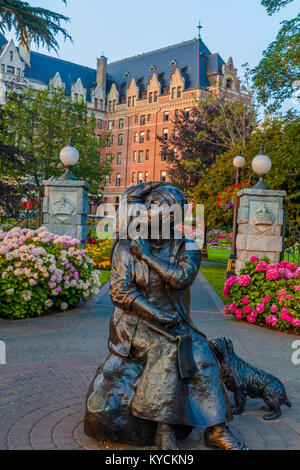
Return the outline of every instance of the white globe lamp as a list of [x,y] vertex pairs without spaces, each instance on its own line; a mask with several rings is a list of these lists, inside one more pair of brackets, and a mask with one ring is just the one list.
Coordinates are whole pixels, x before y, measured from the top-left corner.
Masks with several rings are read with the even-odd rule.
[[73,142],[71,137],[69,144],[61,150],[60,155],[60,159],[66,169],[65,173],[58,179],[63,180],[75,180],[76,178],[72,175],[71,170],[72,167],[77,164],[77,163],[79,159],[79,153],[77,149],[73,146]]
[[263,146],[261,145],[259,154],[252,160],[252,168],[255,173],[259,176],[259,180],[258,183],[252,188],[261,189],[266,189],[266,190],[270,189],[266,183],[264,181],[264,177],[270,170],[272,166],[272,164],[271,160],[264,152]]

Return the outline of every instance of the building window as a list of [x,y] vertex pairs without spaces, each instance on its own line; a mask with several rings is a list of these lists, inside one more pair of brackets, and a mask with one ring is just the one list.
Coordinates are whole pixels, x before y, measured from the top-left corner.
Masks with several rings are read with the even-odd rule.
[[189,118],[189,114],[190,112],[189,108],[186,108],[184,111],[184,116],[187,118]]
[[149,103],[152,103],[153,99],[153,94],[151,91],[149,94]]
[[116,104],[116,100],[113,100],[113,110],[115,110]]
[[110,163],[110,154],[108,154],[110,153],[106,154],[106,165],[109,165]]
[[5,65],[3,64],[1,64],[1,72],[4,73],[5,71]]
[[95,109],[98,109],[98,100],[96,97],[94,100],[94,105]]
[[135,150],[133,153],[133,161],[136,161],[137,153]]
[[108,136],[107,139],[107,147],[111,147],[111,136]]
[[166,171],[162,170],[164,171],[161,171],[161,180],[162,182],[166,181]]
[[144,125],[145,123],[145,115],[142,115],[140,118],[140,125]]
[[140,143],[144,143],[145,138],[145,134],[144,131],[141,131],[140,133],[140,137],[139,141]]
[[131,97],[128,97],[128,107],[131,107]]
[[163,117],[163,121],[165,122],[169,121],[169,112],[164,112]]
[[137,183],[139,184],[143,182],[143,173],[142,172],[138,172],[138,179]]
[[168,138],[168,129],[163,129],[163,140],[167,140]]
[[174,86],[171,90],[171,99],[175,99],[176,97],[176,89]]
[[151,140],[150,139],[150,130],[147,130],[147,141]]
[[181,86],[177,87],[177,98],[180,98],[181,96],[181,87],[179,87]]
[[136,174],[134,171],[132,174],[132,183],[135,183],[136,181]]
[[178,129],[176,126],[174,129],[174,136],[177,137],[178,137]]
[[100,110],[104,110],[103,109],[104,102],[103,99],[100,99]]
[[138,115],[136,115],[135,118],[135,123],[138,123]]
[[231,89],[232,87],[232,80],[230,79],[226,79],[226,88]]
[[151,114],[148,114],[147,118],[148,122],[151,121]]
[[161,159],[162,161],[166,161],[166,150],[163,150],[161,153]]
[[143,161],[143,151],[139,151],[138,163],[142,163]]
[[120,118],[122,119],[119,119],[119,129],[122,129],[124,126],[124,119]]
[[175,159],[177,156],[177,150],[175,147],[173,150],[174,154]]
[[122,174],[118,173],[116,175],[116,186],[120,186],[121,184],[121,175]]
[[148,181],[149,173],[148,171],[145,171],[145,176],[144,181],[147,182]]
[[154,93],[154,102],[157,102],[158,98],[158,93],[156,90]]
[[101,130],[102,126],[102,121],[103,120],[99,119],[97,121],[97,126],[98,130]]
[[117,155],[117,165],[121,165],[122,163],[122,153],[119,152]]
[[105,185],[107,186],[109,183],[109,175],[106,175],[105,178]]
[[11,66],[7,66],[7,73],[14,74],[15,70],[15,68]]
[[136,96],[133,96],[132,99],[132,106],[134,107],[136,104]]
[[124,135],[120,134],[118,136],[118,146],[122,146],[123,144],[123,136]]
[[100,147],[101,141],[101,137],[99,134],[97,137],[97,143]]
[[112,109],[112,103],[111,99],[108,103],[108,111],[111,111]]
[[108,122],[108,130],[111,130],[112,128],[112,122],[110,119]]
[[134,142],[138,142],[138,132],[135,132],[134,135]]
[[149,160],[149,150],[146,150],[146,154],[145,159],[148,160]]
[[10,57],[10,61],[13,61],[13,51],[10,51],[10,55],[9,53]]
[[178,109],[175,109],[174,114],[175,118],[177,119],[179,115],[179,113]]
[[19,68],[17,68],[17,75],[20,76],[21,74],[21,69]]

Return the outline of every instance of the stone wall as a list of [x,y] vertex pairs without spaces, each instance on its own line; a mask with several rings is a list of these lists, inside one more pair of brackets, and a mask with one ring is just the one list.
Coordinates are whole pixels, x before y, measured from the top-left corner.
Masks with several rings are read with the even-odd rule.
[[280,261],[282,245],[283,207],[283,198],[286,194],[285,191],[262,190],[254,189],[244,189],[238,193],[240,200],[240,207],[238,213],[238,232],[236,245],[237,249],[237,253],[236,272],[239,273],[240,269],[244,267],[246,261],[249,261],[252,256],[260,258],[267,256],[273,264]]

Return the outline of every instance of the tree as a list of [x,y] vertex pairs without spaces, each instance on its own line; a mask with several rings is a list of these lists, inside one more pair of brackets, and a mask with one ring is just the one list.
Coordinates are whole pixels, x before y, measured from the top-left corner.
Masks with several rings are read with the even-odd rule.
[[79,161],[72,171],[77,178],[86,180],[91,186],[90,193],[98,193],[99,188],[103,185],[105,176],[110,173],[110,167],[104,164],[100,159],[99,148],[104,145],[104,139],[100,143],[94,134],[96,125],[96,121],[94,115],[88,118],[86,102],[74,102],[67,96],[62,88],[38,91],[28,88],[22,94],[10,93],[7,102],[4,106],[5,117],[2,131],[0,137],[5,144],[17,147],[22,152],[35,156],[35,162],[25,160],[25,172],[29,179],[34,182],[41,196],[43,192],[42,180],[57,177],[62,174],[62,165],[59,158],[60,150],[73,138],[74,144],[80,153]]
[[[69,18],[49,10],[43,8],[30,6],[29,3],[21,0],[0,0],[0,32],[3,33],[7,30],[15,29],[17,37],[21,43],[27,44],[28,38],[32,40],[37,47],[41,46],[46,46],[49,50],[53,49],[57,52],[59,48],[57,41],[55,37],[59,33],[63,34],[64,39],[72,39],[65,29],[61,27],[61,21],[70,22]],[[62,0],[65,4],[67,0]]]
[[168,173],[171,181],[186,191],[193,188],[205,174],[215,161],[217,156],[238,145],[245,146],[253,128],[255,117],[255,110],[250,100],[241,101],[241,100],[230,101],[223,98],[213,96],[210,98],[202,101],[188,113],[180,112],[173,122],[174,126],[172,133],[167,139],[157,137],[161,144],[161,156],[166,159],[169,165]]
[[276,12],[280,10],[280,9],[293,1],[294,0],[262,0],[262,5],[266,7],[268,14],[271,15]]
[[[258,177],[253,172],[251,165],[252,159],[257,155],[260,145],[264,145],[265,152],[269,155],[272,161],[272,168],[265,178],[266,183],[274,190],[287,190],[287,196],[284,203],[289,218],[297,225],[300,221],[300,212],[299,208],[300,196],[300,171],[299,152],[297,139],[300,129],[300,120],[294,113],[290,112],[283,118],[267,119],[262,125],[257,126],[246,146],[240,150],[247,161],[242,171],[242,181],[248,180],[252,185],[256,184]],[[235,172],[232,161],[241,148],[237,146],[217,158],[216,163],[211,166],[207,173],[194,190],[194,198],[197,203],[204,203],[209,227],[214,228],[232,224],[232,210],[225,211],[217,206],[217,194],[228,186],[234,183]]]
[[[282,27],[278,33],[276,38],[263,53],[263,57],[259,64],[252,71],[254,84],[257,88],[258,92],[258,98],[261,104],[268,106],[268,111],[273,112],[279,108],[285,99],[292,97],[294,90],[294,82],[299,78],[300,42],[300,14],[297,17],[287,21],[282,21]],[[267,9],[270,16],[293,0],[263,0],[262,3]]]
[[[5,216],[14,217],[19,214],[21,208],[20,203],[23,197],[29,195],[33,188],[24,178],[24,174],[25,168],[24,161],[33,161],[33,156],[22,154],[18,148],[4,144],[2,140],[0,140],[0,172],[1,176],[0,185],[0,220]],[[3,129],[4,111],[0,107],[0,133]]]

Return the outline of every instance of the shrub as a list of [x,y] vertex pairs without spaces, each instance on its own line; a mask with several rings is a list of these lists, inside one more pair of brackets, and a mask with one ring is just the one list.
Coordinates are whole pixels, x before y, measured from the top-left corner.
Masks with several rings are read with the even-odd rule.
[[261,260],[253,256],[250,261],[246,263],[245,268],[241,270],[240,277],[233,276],[226,280],[223,292],[223,295],[232,302],[224,307],[224,312],[235,316],[236,318],[245,320],[251,323],[258,323],[271,326],[283,330],[292,330],[299,335],[300,331],[300,269],[293,264],[286,261],[282,261],[278,264],[270,264],[268,257]]
[[77,306],[81,299],[87,300],[99,291],[100,284],[98,273],[92,269],[93,261],[86,255],[85,250],[79,247],[80,241],[67,236],[60,236],[51,234],[43,227],[35,230],[15,228],[8,232],[0,231],[0,317],[18,319],[39,316],[56,311],[68,309]]

